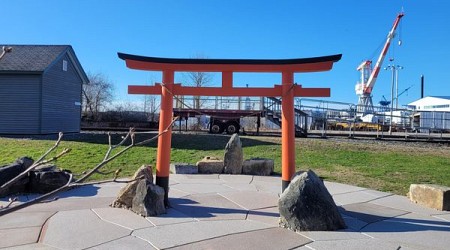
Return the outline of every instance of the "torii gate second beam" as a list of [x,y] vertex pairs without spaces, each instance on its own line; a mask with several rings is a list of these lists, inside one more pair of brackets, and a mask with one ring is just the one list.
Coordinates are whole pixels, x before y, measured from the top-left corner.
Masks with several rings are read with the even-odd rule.
[[[163,71],[162,83],[154,86],[129,86],[128,90],[129,94],[161,94],[161,104],[159,128],[160,133],[168,127],[172,121],[173,109],[173,95],[216,96],[241,96],[282,97],[282,192],[288,186],[295,172],[295,135],[294,112],[294,97],[330,97],[330,88],[303,88],[299,85],[294,85],[294,73],[303,72],[317,72],[331,70],[334,62],[340,61],[342,55],[336,55],[311,58],[289,59],[270,59],[266,60],[252,59],[181,59],[148,57],[118,53],[119,58],[125,60],[128,68],[153,71]],[[171,141],[171,127],[169,132],[164,134],[158,138],[158,143],[156,173],[156,184],[165,189],[165,205],[168,205]],[[233,72],[274,72],[282,74],[282,83],[271,88],[233,88]],[[174,84],[174,72],[222,72],[222,87],[188,87]]]

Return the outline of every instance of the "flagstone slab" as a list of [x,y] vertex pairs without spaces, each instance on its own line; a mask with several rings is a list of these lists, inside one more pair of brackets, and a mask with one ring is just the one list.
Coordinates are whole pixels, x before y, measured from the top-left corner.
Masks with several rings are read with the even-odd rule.
[[220,184],[215,184],[187,183],[181,183],[170,187],[172,188],[170,190],[174,189],[185,192],[193,194],[199,194],[214,193],[225,192],[234,191],[233,189],[224,185]]
[[393,209],[378,205],[366,203],[358,203],[356,204],[350,204],[341,207],[345,210],[341,210],[341,214],[342,213],[346,215],[357,219],[367,223],[371,223],[388,219],[394,217],[402,215],[409,213],[402,210]]
[[280,218],[278,206],[274,207],[266,208],[263,209],[251,210],[248,213],[247,220],[256,221],[268,224],[277,227],[279,226],[279,220]]
[[107,207],[111,204],[114,199],[113,197],[91,197],[87,198],[81,198],[61,199],[35,204],[20,210],[22,212],[38,212],[53,211],[51,212],[64,211],[75,210],[96,208]]
[[259,181],[253,181],[251,184],[255,185],[257,191],[261,192],[265,192],[274,194],[278,196],[280,196],[281,192],[281,181],[280,179],[280,183],[276,183]]
[[380,205],[397,209],[416,213],[425,215],[446,214],[450,214],[450,212],[446,212],[440,211],[433,209],[424,207],[416,204],[410,201],[407,197],[403,196],[396,195],[392,195],[392,196],[385,197],[374,200],[368,203]]
[[80,249],[94,246],[126,236],[131,234],[131,230],[103,221],[92,211],[87,209],[86,209],[82,210],[65,211],[59,212],[50,218],[44,227],[46,228],[41,241],[42,243],[59,248],[66,249]]
[[193,249],[200,250],[204,249],[227,250],[231,249],[236,250],[242,250],[255,249],[262,250],[285,249],[291,249],[310,243],[311,240],[289,230],[280,228],[268,228],[270,229],[265,229],[237,234],[228,235],[208,240],[198,242],[173,248],[174,249]]
[[12,197],[18,199],[10,206],[14,206],[31,200],[36,198],[40,196],[39,194],[20,194],[22,195],[13,196],[9,196],[0,198],[0,206],[6,207],[10,202],[9,203],[9,198],[11,198]]
[[37,242],[40,234],[41,228],[42,227],[26,227],[24,228],[1,229],[0,230],[0,248],[10,247],[20,245],[28,244]]
[[231,201],[249,210],[255,209],[266,208],[276,206],[278,206],[278,196],[272,193],[256,192],[244,191],[239,192],[220,192],[219,194]]
[[147,220],[151,223],[156,226],[175,224],[199,221],[196,219],[192,218],[192,217],[177,210],[173,208],[170,208],[165,211],[168,213],[160,215],[156,217],[146,217],[146,221]]
[[383,197],[387,197],[395,195],[394,194],[386,192],[377,191],[377,190],[366,189],[361,192],[363,192],[373,196],[377,198],[378,199]]
[[191,217],[200,220],[245,220],[248,212],[247,210],[230,201],[222,196],[217,194],[195,194],[183,198],[177,199],[170,199],[171,206],[178,211]]
[[351,193],[359,191],[365,190],[365,188],[358,187],[345,184],[337,183],[334,182],[324,181],[324,184],[326,188],[327,188],[331,195],[340,194]]
[[253,184],[242,183],[236,182],[228,182],[222,185],[232,188],[233,190],[240,191],[247,191],[256,192],[258,191],[255,185]]
[[432,216],[436,218],[437,218],[450,222],[450,214],[441,214],[437,215]]
[[221,174],[220,176],[219,174],[219,179],[222,180],[227,183],[235,183],[250,184],[252,181],[254,177],[255,176],[249,175],[237,175]]
[[358,232],[354,232],[347,230],[340,230],[338,231],[303,231],[298,233],[302,235],[315,241],[337,241],[341,240],[358,239],[364,239],[371,238],[367,236]]
[[169,248],[209,239],[227,235],[269,228],[270,226],[262,223],[243,220],[227,220],[223,221],[203,221],[168,225],[150,228],[140,229],[133,232],[133,235],[142,238],[149,242],[154,246],[159,249]]
[[347,227],[348,227],[347,230],[352,231],[358,232],[359,231],[368,224],[368,223],[353,217],[341,213],[342,217],[344,220]]
[[12,250],[58,250],[58,248],[53,248],[55,247],[50,246],[40,243],[32,243],[34,244],[29,244],[12,247],[7,248],[7,249]]
[[220,174],[188,174],[184,175],[185,179],[194,180],[219,180],[220,178],[219,179]]
[[155,226],[143,217],[129,210],[120,208],[114,208],[110,207],[108,208],[97,208],[93,210],[102,220],[125,228],[131,230],[142,228]]
[[4,215],[0,217],[0,229],[22,228],[25,227],[41,227],[45,222],[49,218],[55,213],[53,212],[20,212],[16,213],[11,213]]
[[[221,184],[225,183],[225,181],[219,178],[219,174],[193,174],[191,175],[187,174],[185,175],[181,175],[183,176],[178,175],[175,177],[175,181],[181,184]],[[172,174],[168,179],[172,178]]]
[[447,249],[450,244],[450,223],[428,216],[422,216],[418,214],[406,214],[408,215],[401,216],[391,219],[370,224],[361,230],[372,237],[388,242],[393,242],[415,249]]
[[176,185],[172,186],[170,186],[170,190],[168,195],[170,199],[171,198],[179,198],[187,196],[191,194],[191,193],[186,192],[176,189]]
[[253,181],[258,182],[268,182],[274,184],[279,184],[281,187],[281,176],[271,175],[273,176],[253,176]]
[[297,249],[295,250],[303,249],[307,249],[312,250],[310,249],[321,250],[331,250],[329,249],[338,250],[378,250],[382,249],[403,250],[413,250],[412,248],[406,247],[402,245],[397,244],[393,242],[387,242],[377,239],[369,239],[364,239],[339,240],[333,241],[316,241],[307,245],[307,247]]
[[127,184],[122,183],[119,185],[108,185],[104,186],[96,185],[88,185],[72,189],[68,191],[60,193],[57,196],[60,198],[79,198],[100,197],[116,197],[122,187],[123,187]]
[[449,231],[450,233],[450,223],[447,221],[440,218],[437,218],[433,216],[429,216],[418,214],[412,213],[410,213],[393,218],[392,218],[385,221],[392,222],[404,223],[421,226],[425,229],[430,230],[445,231]]
[[345,205],[359,203],[367,202],[375,200],[381,197],[375,195],[370,193],[363,191],[358,191],[347,193],[336,194],[332,196],[334,201],[338,205]]
[[149,243],[148,242],[133,236],[127,236],[122,238],[101,244],[97,246],[87,249],[94,250],[122,250],[126,249],[141,250],[147,250],[156,249]]

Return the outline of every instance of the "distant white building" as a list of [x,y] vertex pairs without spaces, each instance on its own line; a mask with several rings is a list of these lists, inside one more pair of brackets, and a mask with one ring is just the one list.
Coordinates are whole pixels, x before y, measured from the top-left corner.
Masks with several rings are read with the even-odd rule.
[[410,108],[414,109],[417,111],[441,111],[450,112],[450,96],[428,96],[408,104],[407,107]]

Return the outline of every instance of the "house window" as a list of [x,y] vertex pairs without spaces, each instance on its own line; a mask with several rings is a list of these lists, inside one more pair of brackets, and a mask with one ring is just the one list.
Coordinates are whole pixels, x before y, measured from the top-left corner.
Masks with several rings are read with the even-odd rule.
[[63,71],[67,71],[67,61],[65,60],[63,60]]

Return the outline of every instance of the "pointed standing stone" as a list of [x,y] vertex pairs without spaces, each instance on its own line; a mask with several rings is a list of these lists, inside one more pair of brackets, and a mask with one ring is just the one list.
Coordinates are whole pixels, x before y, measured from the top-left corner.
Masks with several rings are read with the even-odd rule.
[[239,137],[237,133],[232,135],[229,141],[226,145],[225,149],[224,162],[224,173],[227,174],[241,174],[242,172],[243,156],[242,145]]

